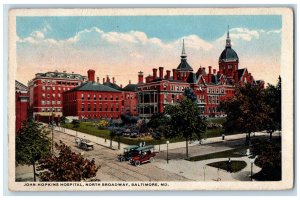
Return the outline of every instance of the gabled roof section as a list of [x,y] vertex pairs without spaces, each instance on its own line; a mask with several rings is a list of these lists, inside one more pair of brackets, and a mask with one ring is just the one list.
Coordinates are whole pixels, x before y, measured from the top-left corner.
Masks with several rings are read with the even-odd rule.
[[104,83],[103,84],[103,85],[108,86],[117,90],[122,90],[122,88],[116,84],[114,83],[106,82]]
[[23,84],[20,82],[16,80],[15,81],[15,89],[18,90],[24,91],[28,91],[28,87]]
[[69,91],[97,91],[114,92],[122,92],[120,91],[105,85],[95,82],[89,82],[91,81],[84,83],[81,85]]
[[241,80],[241,79],[244,75],[247,70],[247,68],[242,68],[244,69],[238,69],[238,79]]
[[189,83],[193,83],[194,85],[197,81],[196,74],[191,72],[190,74],[189,72],[189,75],[187,79],[188,84]]
[[136,92],[138,89],[138,84],[130,84],[126,85],[122,90],[125,91],[131,91]]

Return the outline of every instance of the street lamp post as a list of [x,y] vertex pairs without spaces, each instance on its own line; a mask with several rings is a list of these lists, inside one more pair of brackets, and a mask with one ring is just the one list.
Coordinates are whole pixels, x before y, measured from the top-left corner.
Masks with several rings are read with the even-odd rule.
[[204,182],[205,180],[205,172],[206,166],[203,166],[203,171],[204,169],[203,173],[204,171]]
[[169,141],[166,141],[167,147],[167,165],[169,163],[168,152],[168,147]]
[[253,173],[253,169],[254,159],[252,159],[250,160],[251,166],[251,173],[250,178],[251,176],[251,181],[253,181],[253,177],[252,179]]

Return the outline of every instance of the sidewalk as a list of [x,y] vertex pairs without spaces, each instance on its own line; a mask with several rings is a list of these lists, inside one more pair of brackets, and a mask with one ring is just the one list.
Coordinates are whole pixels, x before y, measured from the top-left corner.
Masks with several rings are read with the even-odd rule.
[[[202,144],[208,144],[220,142],[224,142],[232,140],[243,139],[247,136],[246,135],[245,132],[241,134],[231,135],[225,136],[225,140],[222,140],[222,137],[217,137],[209,138],[202,140]],[[103,138],[91,135],[77,131],[77,137],[84,138],[89,140],[92,142],[108,148],[110,148],[110,141],[108,138],[105,142],[105,139]],[[55,130],[62,133],[74,136],[75,138],[76,134],[76,131],[70,129],[58,127],[55,127]],[[183,142],[169,143],[168,146],[169,151],[171,149],[184,148],[186,147],[186,143],[184,140]],[[253,138],[254,134],[256,136],[267,136],[268,138],[269,134],[268,133],[260,132],[256,132],[251,135]],[[160,151],[164,151],[167,150],[167,144],[161,144],[160,147]],[[118,144],[115,140],[112,143],[112,148],[117,151]],[[193,142],[189,142],[189,146],[194,146],[199,145],[199,141],[191,141]],[[120,150],[118,151],[122,152],[124,148],[128,146],[127,144],[121,143],[120,144]],[[159,150],[159,145],[155,145],[155,150]],[[280,134],[277,132],[272,135],[276,136]]]

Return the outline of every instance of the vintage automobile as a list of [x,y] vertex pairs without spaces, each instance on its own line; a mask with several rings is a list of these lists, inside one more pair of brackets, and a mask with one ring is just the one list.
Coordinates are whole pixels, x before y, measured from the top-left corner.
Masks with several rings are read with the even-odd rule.
[[119,155],[118,156],[118,160],[121,162],[130,160],[132,157],[138,155],[139,152],[135,150],[140,147],[136,145],[130,145],[132,146],[128,146],[124,148],[123,154]]
[[154,160],[155,155],[156,157],[157,152],[154,152],[154,146],[152,145],[147,145],[149,146],[145,146],[137,148],[136,151],[140,152],[137,154],[139,155],[134,156],[129,160],[130,164],[137,166],[139,166],[144,163],[149,162],[153,162]]
[[93,143],[90,141],[89,140],[77,137],[75,137],[75,143],[78,148],[85,150],[93,150],[94,148],[94,143]]

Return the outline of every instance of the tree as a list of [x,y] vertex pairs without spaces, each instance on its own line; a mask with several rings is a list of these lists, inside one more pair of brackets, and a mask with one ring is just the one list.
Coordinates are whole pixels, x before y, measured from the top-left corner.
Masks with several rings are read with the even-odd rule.
[[77,130],[80,126],[80,124],[79,120],[74,120],[76,119],[72,120],[72,124],[74,129],[75,129],[76,133],[76,138],[77,136]]
[[200,115],[200,110],[195,102],[190,99],[191,98],[185,97],[184,98],[184,99],[179,101],[176,105],[172,106],[167,106],[166,109],[166,114],[170,115],[171,128],[170,132],[175,135],[178,136],[178,135],[185,138],[186,144],[186,158],[188,158],[188,141],[194,137],[195,137],[200,140],[202,137],[203,133],[205,133],[206,129],[206,122],[205,118]]
[[50,133],[41,124],[31,119],[28,119],[30,120],[24,122],[23,125],[19,131],[19,134],[16,135],[16,164],[27,165],[32,165],[33,167],[34,181],[36,181],[36,162],[40,159],[50,154],[51,144],[50,139],[46,136]]
[[111,130],[109,135],[110,139],[110,147],[112,150],[112,143],[113,139],[117,136],[116,130],[114,129],[112,130]]
[[266,89],[264,95],[265,93],[265,99],[264,99],[268,107],[268,117],[264,123],[264,127],[270,135],[270,140],[272,140],[272,134],[277,130],[281,130],[281,79],[279,76],[278,82],[276,86],[272,85],[269,84]]
[[255,160],[255,164],[262,168],[262,169],[259,173],[254,175],[257,179],[266,180],[281,180],[281,164],[282,160],[281,155],[281,143],[274,143],[267,141],[259,141],[250,149],[254,156],[258,156]]
[[55,147],[59,152],[58,156],[53,155],[39,161],[38,171],[43,171],[39,173],[41,181],[78,181],[85,180],[90,178],[95,177],[97,172],[100,167],[96,165],[94,159],[90,161],[90,160],[83,158],[82,154],[77,154],[71,151],[70,147],[67,146],[61,142],[59,146],[56,142]]
[[227,115],[225,124],[224,122],[225,131],[228,132],[236,131],[241,132],[246,132],[247,136],[250,142],[250,136],[252,132],[255,132],[263,129],[264,123],[267,118],[268,108],[264,100],[264,94],[263,89],[258,85],[250,84],[246,84],[243,86],[237,86],[234,98],[227,100],[221,102],[220,106],[222,110],[224,110]]

